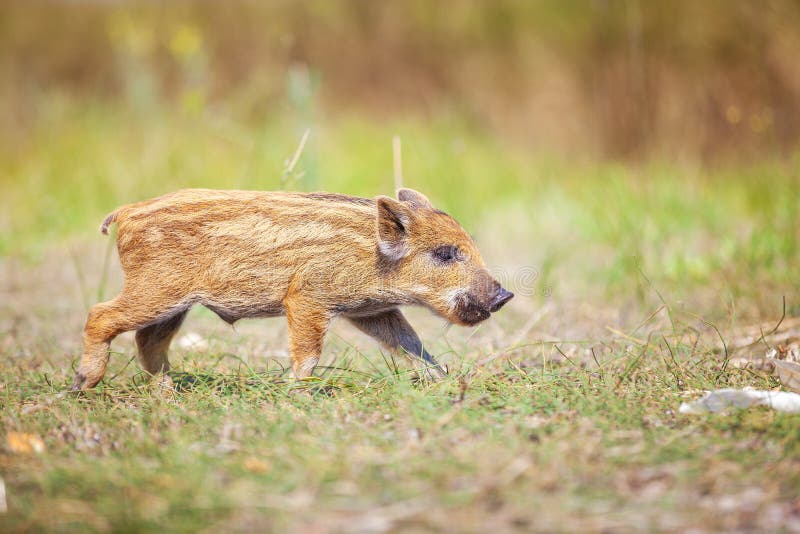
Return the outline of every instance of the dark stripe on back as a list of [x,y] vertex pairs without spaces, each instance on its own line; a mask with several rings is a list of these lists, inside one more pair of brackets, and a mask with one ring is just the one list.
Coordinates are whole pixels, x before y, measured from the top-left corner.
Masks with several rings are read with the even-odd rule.
[[345,194],[321,192],[316,192],[312,193],[307,193],[303,195],[306,197],[312,199],[335,202],[340,202],[368,206],[374,204],[374,201],[370,199],[346,195]]

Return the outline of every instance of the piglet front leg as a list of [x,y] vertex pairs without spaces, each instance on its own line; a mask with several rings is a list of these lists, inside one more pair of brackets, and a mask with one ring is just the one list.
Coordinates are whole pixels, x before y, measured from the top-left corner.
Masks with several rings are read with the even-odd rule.
[[399,309],[395,309],[364,317],[352,317],[348,318],[356,327],[377,340],[388,349],[394,351],[401,349],[411,358],[422,362],[425,366],[425,371],[429,378],[436,379],[442,379],[447,375],[446,371],[438,364],[431,354],[426,351],[420,339]]

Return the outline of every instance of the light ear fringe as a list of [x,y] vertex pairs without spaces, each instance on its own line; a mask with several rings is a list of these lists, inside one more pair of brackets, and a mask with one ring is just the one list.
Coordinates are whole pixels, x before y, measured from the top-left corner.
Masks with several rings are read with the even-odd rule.
[[408,205],[413,209],[433,209],[433,205],[426,196],[412,189],[406,188],[401,188],[397,190],[397,198]]
[[401,243],[394,243],[382,240],[378,242],[378,247],[381,254],[391,261],[398,261],[408,255],[409,251],[408,247]]

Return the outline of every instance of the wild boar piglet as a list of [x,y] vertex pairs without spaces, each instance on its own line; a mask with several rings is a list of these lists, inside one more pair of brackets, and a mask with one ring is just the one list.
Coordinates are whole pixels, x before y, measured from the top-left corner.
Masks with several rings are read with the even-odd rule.
[[175,192],[158,198],[120,207],[106,218],[100,230],[107,235],[110,224],[117,223],[117,247],[125,279],[121,293],[110,301],[97,304],[90,309],[83,336],[84,348],[72,389],[86,389],[95,386],[105,374],[111,341],[122,332],[135,330],[139,361],[146,372],[153,375],[169,371],[168,346],[192,305],[201,304],[229,323],[248,317],[287,316],[291,365],[297,378],[309,378],[320,358],[325,333],[333,317],[343,317],[393,351],[400,351],[421,361],[429,374],[440,378],[445,372],[427,351],[399,309],[403,305],[422,305],[453,323],[472,326],[488,318],[513,297],[488,272],[472,239],[452,217],[434,207],[422,193],[400,188],[395,199],[383,196],[371,199],[328,193],[193,190]]

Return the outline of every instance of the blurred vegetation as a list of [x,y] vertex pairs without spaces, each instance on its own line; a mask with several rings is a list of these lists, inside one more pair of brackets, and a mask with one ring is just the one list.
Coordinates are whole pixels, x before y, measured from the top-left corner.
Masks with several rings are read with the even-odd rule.
[[[137,111],[159,105],[195,113],[211,110],[245,120],[260,120],[279,109],[307,116],[316,111],[337,114],[343,111],[376,117],[416,115],[424,119],[448,113],[529,149],[614,158],[749,158],[794,152],[800,132],[800,3],[789,0],[746,1],[726,0],[650,2],[642,0],[529,2],[516,0],[432,2],[422,0],[375,2],[332,0],[311,1],[141,2],[86,2],[7,0],[0,8],[0,104],[7,144],[25,143],[27,130],[41,118],[42,98],[54,93],[70,98],[124,102]],[[307,107],[312,97],[321,110]]]
[[675,288],[678,295],[719,305],[720,292],[758,307],[756,311],[778,310],[781,295],[788,295],[793,309],[800,261],[800,193],[797,178],[800,160],[768,161],[745,167],[713,170],[655,162],[633,167],[609,163],[589,164],[536,155],[508,146],[454,118],[426,121],[396,119],[379,124],[355,116],[314,122],[311,136],[294,172],[285,177],[282,171],[294,152],[301,134],[295,120],[278,115],[260,124],[247,125],[212,116],[127,111],[102,105],[76,107],[52,101],[47,120],[31,132],[31,146],[9,157],[0,216],[0,254],[39,256],[68,235],[84,241],[103,242],[96,228],[108,212],[121,205],[187,187],[262,189],[323,189],[370,197],[390,193],[393,188],[391,134],[402,136],[405,184],[422,190],[475,234],[487,260],[510,269],[533,265],[561,296],[606,287],[614,294],[625,293],[641,282],[640,270],[654,278],[662,289]]

